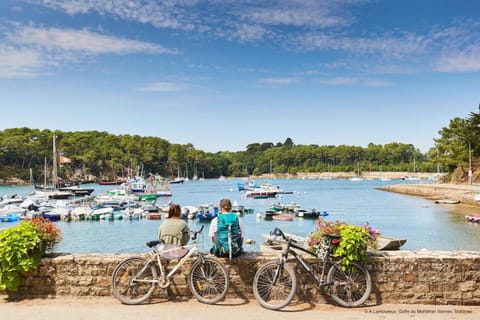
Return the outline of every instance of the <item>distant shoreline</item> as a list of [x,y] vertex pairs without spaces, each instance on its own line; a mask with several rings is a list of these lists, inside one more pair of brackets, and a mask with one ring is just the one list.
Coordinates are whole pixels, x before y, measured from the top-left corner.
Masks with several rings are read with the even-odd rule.
[[[313,179],[349,179],[357,176],[355,172],[299,172],[295,175],[289,174],[264,174],[258,177],[252,177],[255,178],[282,178]],[[383,178],[396,179],[400,179],[407,176],[414,176],[411,172],[402,171],[398,172],[388,171],[383,172],[373,171],[365,171],[361,173],[359,177],[366,179],[378,179]],[[415,176],[422,179],[433,179],[439,175],[438,173],[416,173]]]
[[458,201],[463,205],[480,206],[480,202],[475,200],[475,195],[480,193],[480,186],[476,185],[454,184],[439,184],[435,183],[429,184],[419,183],[421,184],[399,184],[379,187],[375,189],[420,197],[434,201],[448,199]]
[[[264,174],[260,176],[252,176],[248,178],[255,179],[290,179],[288,178],[297,179],[349,179],[356,176],[356,172],[300,172],[296,174]],[[364,179],[378,179],[382,178],[389,179],[400,179],[407,176],[412,176],[412,173],[407,171],[397,172],[388,171],[382,172],[373,171],[371,172],[361,172],[360,177]],[[31,183],[15,177],[10,177],[8,178],[0,179],[0,185],[27,185]],[[417,173],[415,176],[422,179],[433,179],[439,176],[437,173]],[[240,179],[246,177],[229,177],[232,178],[236,178]]]

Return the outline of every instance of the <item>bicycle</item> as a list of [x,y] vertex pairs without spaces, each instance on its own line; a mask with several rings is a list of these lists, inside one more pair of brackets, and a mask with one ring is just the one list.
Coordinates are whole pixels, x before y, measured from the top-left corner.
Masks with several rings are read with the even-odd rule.
[[[203,226],[197,231],[192,231],[191,244],[182,247],[164,244],[159,240],[150,241],[145,244],[152,249],[146,258],[138,256],[125,259],[119,263],[113,271],[111,287],[115,297],[125,304],[133,305],[142,303],[151,297],[157,285],[164,289],[168,288],[172,277],[185,263],[190,257],[195,256],[187,281],[191,292],[201,303],[214,304],[224,299],[229,287],[229,276],[225,265],[217,259],[200,252],[197,245],[197,235],[203,231]],[[170,272],[166,271],[166,260],[172,260],[179,259]]]
[[[372,284],[371,277],[367,269],[357,262],[351,262],[344,270],[341,265],[341,261],[335,261],[333,255],[333,247],[339,243],[341,238],[339,235],[325,235],[327,242],[327,247],[323,258],[318,254],[310,251],[297,244],[295,240],[287,236],[279,229],[276,228],[270,233],[276,237],[280,236],[286,243],[283,248],[280,259],[268,262],[262,265],[257,271],[254,277],[253,286],[254,295],[259,304],[263,307],[272,310],[278,310],[283,308],[289,304],[296,294],[297,282],[297,278],[293,268],[286,262],[291,254],[298,263],[310,276],[321,290],[326,290],[335,302],[344,307],[356,307],[364,303],[368,298],[372,289]],[[314,271],[295,250],[301,251],[320,260],[324,260],[320,276],[318,276]]]

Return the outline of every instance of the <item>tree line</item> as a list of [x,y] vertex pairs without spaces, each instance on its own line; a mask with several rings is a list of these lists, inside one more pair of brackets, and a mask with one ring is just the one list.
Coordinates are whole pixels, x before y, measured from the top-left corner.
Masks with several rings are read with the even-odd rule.
[[101,131],[84,131],[70,132],[33,129],[29,128],[11,128],[0,131],[0,178],[16,177],[25,180],[29,180],[31,168],[36,181],[43,174],[46,159],[50,167],[52,162],[53,138],[55,134],[57,143],[56,149],[73,162],[61,165],[61,171],[67,176],[91,175],[101,179],[113,179],[137,172],[158,174],[165,177],[180,176],[214,178],[221,176],[240,176],[259,175],[268,173],[279,174],[295,174],[299,172],[321,172],[382,171],[452,172],[458,167],[464,167],[471,159],[475,160],[480,146],[480,114],[472,113],[466,118],[453,118],[448,126],[439,130],[440,137],[434,139],[435,146],[424,154],[412,144],[394,142],[383,145],[371,143],[366,147],[346,145],[298,145],[290,138],[286,138],[284,142],[257,142],[249,144],[244,151],[233,152],[227,151],[212,153],[195,149],[192,144],[175,144],[159,137],[132,135],[116,135]]

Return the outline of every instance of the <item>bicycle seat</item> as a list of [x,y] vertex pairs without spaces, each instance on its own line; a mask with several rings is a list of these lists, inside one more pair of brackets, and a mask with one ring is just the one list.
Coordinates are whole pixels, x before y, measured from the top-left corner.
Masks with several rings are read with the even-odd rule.
[[189,250],[183,247],[170,244],[164,244],[160,249],[159,253],[160,257],[168,260],[180,259],[184,257],[188,252]]
[[151,240],[153,241],[148,241],[146,244],[147,246],[151,248],[157,245],[163,243],[159,240]]

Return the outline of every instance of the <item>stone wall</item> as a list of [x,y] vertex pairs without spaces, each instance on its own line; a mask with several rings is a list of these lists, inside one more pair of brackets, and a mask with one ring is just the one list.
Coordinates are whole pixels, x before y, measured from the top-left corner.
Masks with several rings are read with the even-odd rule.
[[[397,251],[373,253],[369,255],[368,268],[373,278],[373,289],[369,304],[393,303],[412,304],[430,304],[480,305],[480,252]],[[14,297],[89,296],[107,296],[112,294],[110,290],[110,278],[117,263],[130,255],[98,254],[59,254],[42,258],[38,269],[27,274],[22,280],[20,291],[8,294]],[[231,261],[223,260],[227,265],[231,279],[231,288],[227,297],[235,298],[253,299],[252,280],[259,265],[278,256],[270,253],[248,253]],[[189,268],[188,263],[174,278],[168,291],[169,297],[191,297],[186,281]],[[315,294],[313,286],[305,275],[299,276],[300,284],[297,291],[299,298],[321,303],[325,301],[323,296]],[[162,289],[158,289],[154,296],[161,297],[165,294]],[[301,270],[296,266],[299,275]],[[315,260],[307,260],[313,264]],[[322,266],[317,263],[317,268]]]

